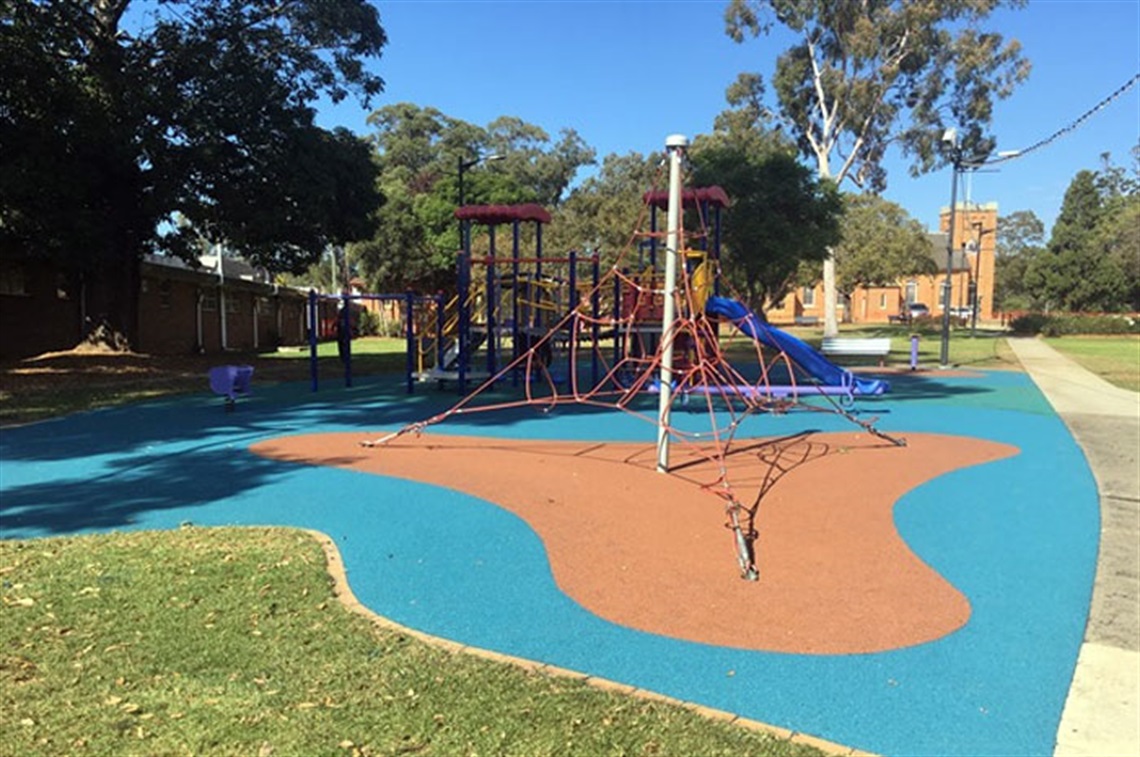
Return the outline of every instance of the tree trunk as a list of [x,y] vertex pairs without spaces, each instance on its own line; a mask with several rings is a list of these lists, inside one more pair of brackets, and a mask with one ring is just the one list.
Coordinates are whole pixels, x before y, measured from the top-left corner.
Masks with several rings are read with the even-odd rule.
[[824,307],[824,337],[833,337],[838,335],[837,305],[838,295],[836,284],[835,261],[830,247],[823,265]]
[[87,279],[86,315],[82,345],[122,352],[138,349],[139,299],[141,276],[141,262],[139,257],[132,253],[119,253],[114,259],[90,274]]

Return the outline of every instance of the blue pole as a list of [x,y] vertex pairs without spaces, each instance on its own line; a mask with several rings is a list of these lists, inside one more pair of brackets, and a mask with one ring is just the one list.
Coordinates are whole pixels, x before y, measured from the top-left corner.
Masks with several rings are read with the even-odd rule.
[[407,355],[406,360],[406,387],[408,395],[414,393],[415,354],[416,348],[414,321],[414,296],[412,291],[405,292],[406,338]]
[[466,378],[469,356],[468,352],[470,319],[468,298],[470,285],[470,264],[469,251],[465,250],[460,255],[458,263],[459,267],[458,276],[457,369],[458,373],[457,380],[460,394],[464,393],[466,386]]
[[600,274],[600,257],[599,252],[595,250],[593,254],[592,269],[593,282],[591,302],[592,322],[592,330],[591,339],[592,343],[591,356],[591,364],[592,386],[597,387],[599,370],[598,358],[600,335],[599,329],[600,307],[600,294],[599,290]]
[[569,270],[568,274],[569,284],[568,304],[570,309],[568,313],[576,313],[578,304],[577,289],[577,251],[571,250],[568,255],[569,261]]
[[[512,259],[512,273],[513,277],[512,292],[512,361],[517,360],[520,354],[520,331],[519,322],[520,312],[519,305],[520,271],[519,258],[520,236],[520,223],[517,219],[513,221]],[[518,371],[517,367],[512,372],[512,386],[518,386]]]
[[342,310],[341,314],[342,320],[341,326],[342,332],[341,332],[344,345],[344,363],[345,387],[352,387],[351,354],[352,335],[351,326],[351,314],[350,309],[351,303],[350,296],[346,293],[342,293]]
[[536,281],[541,278],[542,268],[542,226],[541,222],[536,221],[536,256],[535,275]]
[[622,282],[620,277],[614,276],[614,285],[613,342],[613,362],[616,366],[620,360],[622,351],[619,322],[622,316],[621,292]]
[[444,370],[444,349],[443,345],[445,308],[444,295],[438,292],[434,297],[436,308],[436,358],[435,365],[440,370]]
[[[572,352],[577,348],[576,338],[577,333],[579,297],[577,291],[577,251],[571,250],[568,255],[569,261],[569,270],[568,274],[569,286],[568,300],[569,312],[572,316],[570,323],[571,327],[568,337],[568,350]],[[577,373],[575,369],[569,376],[569,381],[573,391],[577,392]],[[575,367],[568,360],[568,368]]]
[[486,264],[486,289],[485,293],[486,305],[486,339],[487,351],[486,366],[488,374],[492,377],[496,372],[496,352],[497,330],[495,320],[495,312],[498,296],[495,285],[496,226],[492,223],[489,228],[490,235],[489,250],[489,258]]
[[318,359],[317,355],[318,347],[317,329],[318,323],[318,302],[316,290],[310,289],[309,294],[309,310],[308,314],[309,328],[310,366],[311,390],[315,393],[318,389]]

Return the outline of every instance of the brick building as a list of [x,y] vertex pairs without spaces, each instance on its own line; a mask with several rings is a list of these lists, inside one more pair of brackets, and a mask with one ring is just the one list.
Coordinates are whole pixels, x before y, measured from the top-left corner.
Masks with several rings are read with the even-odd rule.
[[[242,261],[222,257],[220,266],[217,256],[203,256],[200,268],[192,268],[176,259],[163,256],[148,256],[141,264],[140,274],[138,351],[150,354],[187,354],[193,352],[249,351],[305,342],[307,293],[270,283],[267,277]],[[91,314],[86,311],[87,296],[82,281],[74,281],[45,263],[7,264],[0,268],[0,359],[14,359],[73,347],[83,339]]]
[[[976,290],[979,321],[995,320],[994,301],[996,229],[998,213],[997,203],[960,203],[956,206],[954,239],[956,248],[950,260],[951,313],[968,313]],[[906,303],[925,303],[933,317],[941,318],[943,307],[943,288],[947,280],[947,255],[950,209],[942,208],[938,231],[927,234],[930,244],[929,252],[938,270],[936,274],[910,277],[884,287],[858,287],[847,301],[840,299],[838,313],[839,321],[855,323],[889,323],[902,313]],[[824,314],[823,288],[821,283],[811,287],[802,287],[790,293],[779,307],[769,309],[766,314],[772,323],[822,322]]]

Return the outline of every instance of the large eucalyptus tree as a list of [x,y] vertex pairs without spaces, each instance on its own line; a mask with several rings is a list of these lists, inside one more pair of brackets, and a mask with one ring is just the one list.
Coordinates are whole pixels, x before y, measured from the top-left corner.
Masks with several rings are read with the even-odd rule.
[[[950,158],[939,142],[945,127],[955,126],[960,134],[959,149],[969,156],[984,157],[994,146],[984,128],[991,122],[994,98],[1006,98],[1030,70],[1017,41],[1005,41],[1001,35],[981,26],[999,6],[1023,7],[1025,0],[731,0],[725,12],[727,34],[737,42],[764,34],[778,26],[788,29],[798,40],[778,57],[772,82],[781,121],[794,136],[802,153],[814,162],[818,175],[841,185],[846,179],[861,189],[879,191],[887,185],[882,159],[893,144],[912,159],[912,174],[928,171]],[[837,333],[834,259],[829,257],[822,268],[825,291],[825,334]]]

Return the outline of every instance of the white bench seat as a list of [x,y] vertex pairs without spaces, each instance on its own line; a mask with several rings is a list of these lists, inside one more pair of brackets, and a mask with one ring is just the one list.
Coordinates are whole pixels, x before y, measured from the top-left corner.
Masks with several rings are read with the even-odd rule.
[[821,352],[826,355],[879,357],[881,365],[883,359],[890,351],[890,337],[825,337],[822,342]]

